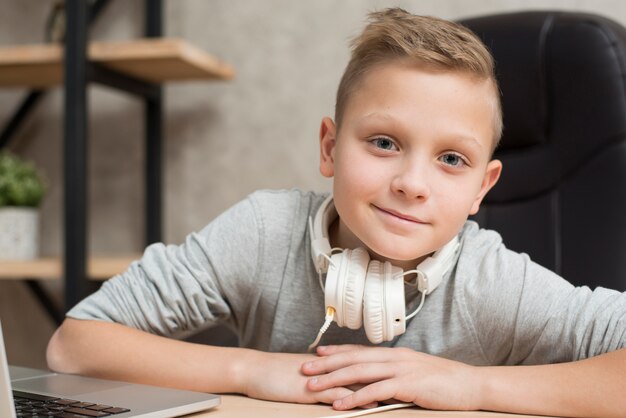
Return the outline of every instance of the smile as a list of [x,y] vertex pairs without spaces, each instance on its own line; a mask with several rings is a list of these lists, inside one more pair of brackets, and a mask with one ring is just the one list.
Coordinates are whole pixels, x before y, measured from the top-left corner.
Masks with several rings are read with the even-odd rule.
[[375,205],[371,205],[376,209],[384,214],[394,218],[405,222],[409,222],[415,224],[427,224],[423,220],[416,218],[412,216],[397,212],[391,209],[386,209],[379,207]]

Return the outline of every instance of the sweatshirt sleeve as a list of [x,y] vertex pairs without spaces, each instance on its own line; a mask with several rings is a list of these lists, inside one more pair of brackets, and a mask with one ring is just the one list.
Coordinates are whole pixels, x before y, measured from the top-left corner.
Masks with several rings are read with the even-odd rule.
[[245,316],[245,301],[249,286],[255,277],[261,244],[262,224],[258,223],[253,206],[248,198],[225,212],[200,231],[187,236],[183,245],[153,244],[146,249],[141,259],[131,264],[127,271],[105,282],[100,290],[85,299],[68,312],[66,316],[78,319],[91,319],[115,322],[156,334],[169,336],[206,327],[219,322],[237,328],[239,319]]
[[499,239],[478,240],[473,244],[477,251],[464,260],[465,266],[473,271],[473,277],[467,279],[464,294],[464,301],[468,310],[468,316],[484,353],[490,364],[543,364],[579,360],[626,347],[626,293],[598,287],[593,291],[587,287],[575,287],[564,279],[530,260],[529,256],[508,250],[499,240]]

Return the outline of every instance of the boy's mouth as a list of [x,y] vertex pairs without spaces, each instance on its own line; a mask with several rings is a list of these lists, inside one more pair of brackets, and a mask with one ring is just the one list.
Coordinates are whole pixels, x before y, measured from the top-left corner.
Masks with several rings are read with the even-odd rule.
[[401,220],[419,224],[424,224],[427,223],[418,218],[405,214],[386,208],[382,208],[375,205],[371,205],[373,206],[380,211],[393,217],[401,219]]

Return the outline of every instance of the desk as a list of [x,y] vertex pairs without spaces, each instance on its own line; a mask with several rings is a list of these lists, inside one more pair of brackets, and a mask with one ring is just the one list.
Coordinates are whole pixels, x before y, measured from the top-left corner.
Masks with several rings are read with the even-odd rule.
[[[328,405],[308,405],[263,401],[237,395],[221,395],[222,401],[220,406],[210,411],[194,414],[188,417],[193,418],[239,418],[243,417],[292,418],[313,418],[341,414],[345,412],[335,411]],[[384,418],[388,417],[421,418],[429,417],[438,418],[518,418],[522,417],[537,418],[536,416],[477,411],[464,412],[423,410],[416,408],[404,408],[365,416],[365,417]]]

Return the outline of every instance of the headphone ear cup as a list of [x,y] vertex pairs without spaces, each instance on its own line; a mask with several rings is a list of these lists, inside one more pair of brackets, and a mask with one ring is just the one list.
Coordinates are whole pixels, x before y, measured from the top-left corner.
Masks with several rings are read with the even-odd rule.
[[346,282],[344,297],[345,302],[343,315],[347,327],[351,329],[359,329],[363,324],[363,294],[365,290],[365,283],[370,257],[367,251],[361,247],[350,250],[350,260],[345,278]]
[[363,296],[366,276],[369,260],[369,255],[365,249],[361,248],[357,248],[353,250],[347,249],[338,254],[334,254],[331,258],[332,262],[327,273],[325,289],[325,302],[326,306],[332,306],[335,310],[335,320],[339,326],[354,329],[358,329],[362,326],[363,314]]
[[369,264],[365,282],[363,309],[363,322],[367,337],[373,344],[378,344],[384,341],[390,341],[397,335],[402,334],[405,330],[405,313],[404,282],[402,269],[392,265],[388,262],[382,263],[373,259]]
[[351,329],[357,329],[361,328],[363,321],[363,298],[367,272],[370,259],[368,252],[364,249],[359,247],[353,250],[349,250],[349,264],[344,278],[345,282],[344,301],[343,313],[345,325]]
[[383,303],[383,271],[382,273],[383,264],[376,260],[372,260],[369,264],[365,284],[363,306],[363,322],[367,337],[373,344],[380,344],[383,340],[383,324],[384,320]]

